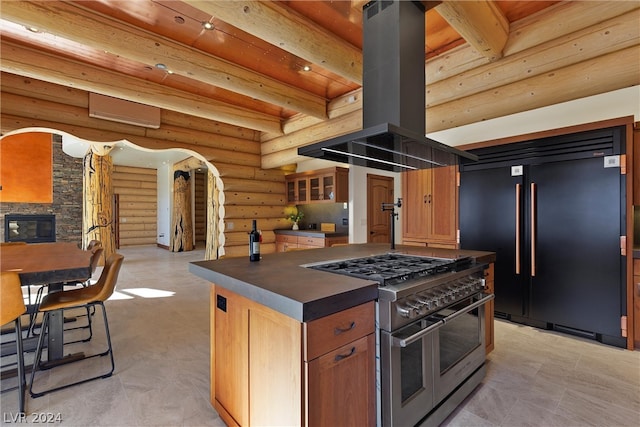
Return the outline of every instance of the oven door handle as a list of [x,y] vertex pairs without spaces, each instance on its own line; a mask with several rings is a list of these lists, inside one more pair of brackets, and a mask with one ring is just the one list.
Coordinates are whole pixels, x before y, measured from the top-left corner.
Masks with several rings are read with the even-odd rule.
[[489,294],[477,301],[459,310],[431,325],[423,329],[408,337],[402,339],[392,335],[392,342],[394,346],[404,347],[420,339],[429,333],[444,326],[448,322],[478,307],[495,298],[494,294]]

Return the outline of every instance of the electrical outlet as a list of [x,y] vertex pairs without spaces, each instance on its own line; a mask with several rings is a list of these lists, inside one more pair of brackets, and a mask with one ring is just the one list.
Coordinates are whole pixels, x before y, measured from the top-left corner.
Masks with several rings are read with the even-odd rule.
[[226,228],[228,230],[233,230],[235,226],[233,222],[228,222],[227,221],[225,229]]
[[344,226],[348,226],[348,218],[342,218],[342,225]]

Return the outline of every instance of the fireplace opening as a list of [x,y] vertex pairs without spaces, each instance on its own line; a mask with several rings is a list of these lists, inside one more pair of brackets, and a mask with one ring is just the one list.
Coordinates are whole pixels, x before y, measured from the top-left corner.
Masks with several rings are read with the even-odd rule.
[[33,243],[56,242],[55,215],[40,215],[18,214],[7,214],[5,217],[5,242],[22,242]]

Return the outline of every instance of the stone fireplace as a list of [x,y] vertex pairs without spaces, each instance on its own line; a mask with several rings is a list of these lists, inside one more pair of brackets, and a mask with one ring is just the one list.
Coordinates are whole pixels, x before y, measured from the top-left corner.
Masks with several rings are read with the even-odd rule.
[[5,242],[20,242],[35,243],[56,242],[56,219],[55,215],[41,215],[19,214],[6,214],[4,219],[5,225],[4,236]]

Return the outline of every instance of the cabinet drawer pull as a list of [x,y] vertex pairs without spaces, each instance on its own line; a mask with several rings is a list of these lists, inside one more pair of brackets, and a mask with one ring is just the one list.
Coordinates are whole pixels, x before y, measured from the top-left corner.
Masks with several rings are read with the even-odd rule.
[[355,328],[356,323],[354,320],[349,326],[348,328],[337,328],[337,326],[334,330],[334,335],[338,335],[342,333],[347,332]]
[[342,360],[351,356],[355,353],[356,349],[355,347],[352,347],[350,352],[348,354],[344,355],[336,355],[335,357],[335,361],[337,362]]

